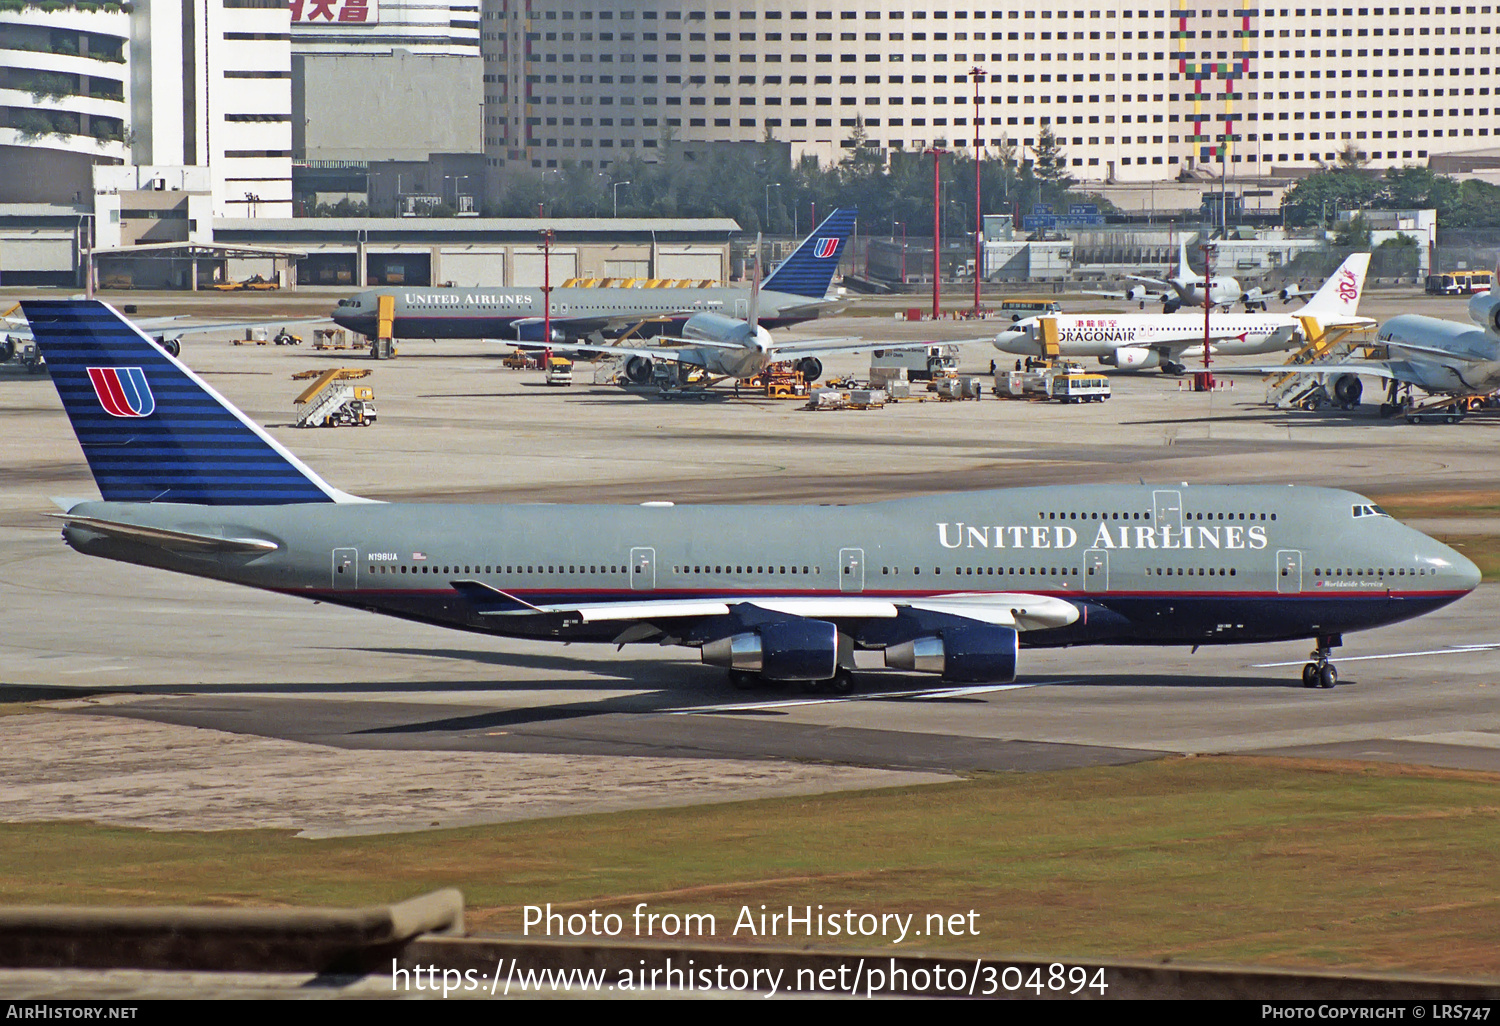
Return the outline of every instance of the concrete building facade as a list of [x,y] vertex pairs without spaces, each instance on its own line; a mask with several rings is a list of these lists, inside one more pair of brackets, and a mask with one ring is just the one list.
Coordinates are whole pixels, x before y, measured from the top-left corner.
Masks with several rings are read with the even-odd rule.
[[290,25],[286,0],[140,0],[130,5],[110,4],[0,12],[0,106],[5,114],[0,142],[0,202],[81,201],[92,188],[92,167],[99,164],[210,169],[214,215],[285,216],[291,214],[290,135]]
[[600,168],[635,154],[651,161],[664,133],[685,141],[783,140],[824,162],[840,158],[862,131],[869,145],[898,150],[1014,143],[1022,160],[1031,156],[1044,127],[1056,135],[1073,176],[1093,182],[1169,180],[1185,171],[1248,176],[1311,169],[1352,148],[1379,168],[1490,147],[1500,126],[1495,4],[1396,5],[1263,7],[1251,0],[1107,0],[1103,5],[1040,7],[1020,0],[996,0],[979,8],[943,0],[723,0],[669,4],[645,0],[489,0],[484,13],[486,144],[490,166],[550,167],[569,159]]

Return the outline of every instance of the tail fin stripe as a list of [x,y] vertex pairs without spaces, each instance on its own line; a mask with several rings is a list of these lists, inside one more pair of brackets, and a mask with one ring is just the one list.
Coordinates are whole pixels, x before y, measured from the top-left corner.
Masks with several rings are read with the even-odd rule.
[[762,289],[819,299],[826,296],[838,267],[842,252],[855,227],[857,208],[841,208],[830,214],[762,284]]
[[103,497],[108,501],[164,501],[210,505],[254,505],[337,501],[340,495],[204,382],[103,303],[92,301],[26,301],[22,305]]

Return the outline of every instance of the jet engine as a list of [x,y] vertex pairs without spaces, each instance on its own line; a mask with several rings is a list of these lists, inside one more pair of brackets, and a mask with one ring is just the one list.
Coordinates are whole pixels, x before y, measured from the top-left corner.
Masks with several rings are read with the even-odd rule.
[[654,364],[651,359],[639,356],[630,356],[624,364],[624,374],[629,381],[636,384],[649,384],[653,379]]
[[1327,385],[1327,389],[1337,403],[1346,408],[1352,408],[1359,405],[1362,397],[1363,387],[1361,380],[1356,374],[1341,374],[1332,378]]
[[[514,336],[516,341],[525,342],[542,343],[548,341],[545,331],[546,324],[541,318],[529,318],[513,322]],[[566,336],[558,327],[553,327],[550,341],[559,343],[567,341]]]
[[839,642],[837,626],[830,622],[806,619],[791,619],[760,624],[749,631],[705,643],[701,649],[701,660],[706,664],[742,671],[759,673],[765,679],[775,681],[818,681],[833,679],[838,671]]
[[926,635],[885,649],[885,662],[889,668],[941,674],[943,680],[956,683],[1008,683],[1015,679],[1018,654],[1018,632],[1012,628],[982,624],[944,628],[934,635]]
[[1147,291],[1145,287],[1141,285],[1137,285],[1126,289],[1124,295],[1127,300],[1136,301],[1144,299],[1147,295]]
[[1471,320],[1492,335],[1500,334],[1500,294],[1492,291],[1474,296],[1469,302],[1468,307]]
[[823,367],[820,361],[812,357],[805,357],[797,362],[796,367],[802,374],[805,380],[809,382],[816,381],[823,374]]
[[1098,360],[1103,365],[1116,367],[1121,369],[1136,370],[1150,369],[1158,366],[1160,362],[1159,354],[1154,349],[1138,347],[1120,347],[1112,353],[1101,355]]

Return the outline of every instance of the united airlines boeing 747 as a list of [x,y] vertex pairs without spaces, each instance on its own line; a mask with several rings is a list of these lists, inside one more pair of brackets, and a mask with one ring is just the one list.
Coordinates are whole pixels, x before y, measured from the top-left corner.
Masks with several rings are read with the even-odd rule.
[[1395,623],[1446,606],[1478,586],[1477,567],[1452,549],[1401,524],[1358,493],[1317,487],[1072,485],[908,498],[857,506],[463,505],[384,503],[360,499],[335,489],[107,305],[87,300],[23,303],[102,496],[59,513],[64,541],[79,552],[475,632],[576,642],[673,644],[693,648],[742,686],[769,679],[851,688],[854,649],[881,650],[888,668],[931,673],[951,682],[1006,682],[1018,672],[1019,648],[1092,644],[1189,646],[1316,639],[1302,682],[1330,688],[1338,679],[1329,657],[1344,633]]

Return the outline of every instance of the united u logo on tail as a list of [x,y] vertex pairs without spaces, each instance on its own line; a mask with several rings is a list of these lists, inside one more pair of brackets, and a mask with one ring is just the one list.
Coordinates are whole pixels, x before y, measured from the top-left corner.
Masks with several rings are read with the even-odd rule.
[[816,243],[815,256],[820,259],[834,256],[838,249],[841,240],[838,238],[819,238]]
[[138,367],[87,367],[87,373],[102,407],[112,416],[122,418],[142,418],[150,416],[155,410],[155,400],[142,369]]

